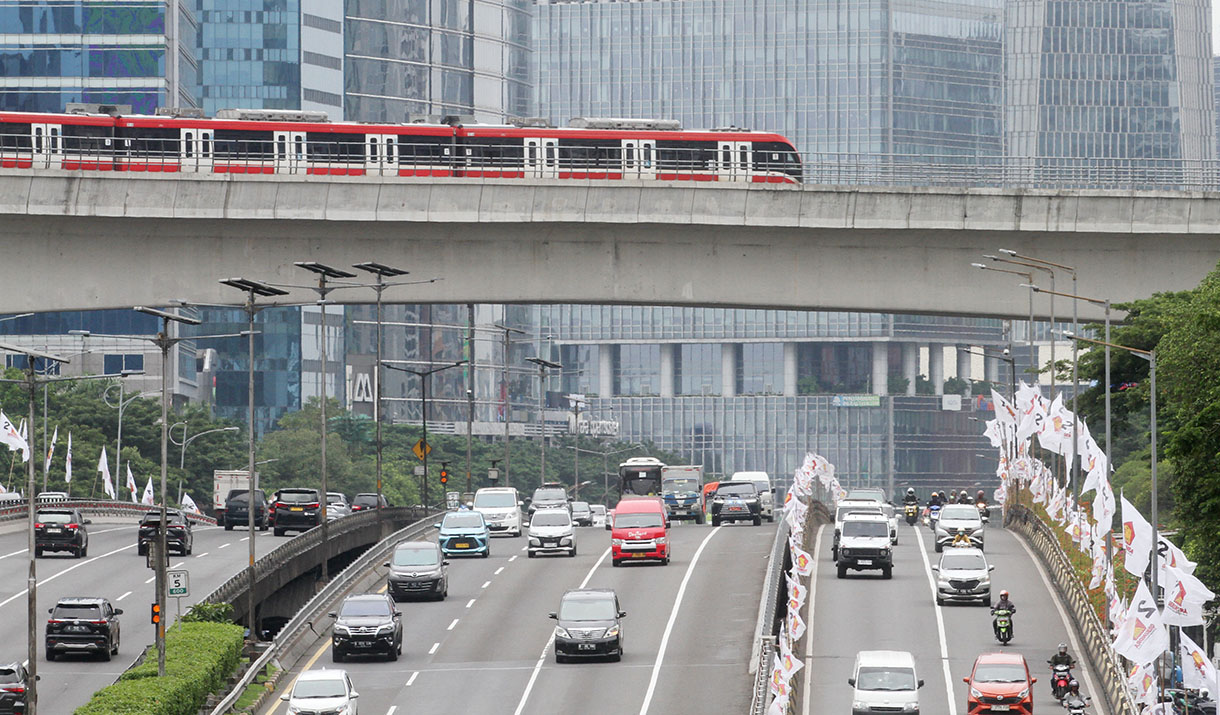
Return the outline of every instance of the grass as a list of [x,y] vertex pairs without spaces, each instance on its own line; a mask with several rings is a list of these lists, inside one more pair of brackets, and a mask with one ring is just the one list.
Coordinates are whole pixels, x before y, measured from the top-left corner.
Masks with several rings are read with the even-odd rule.
[[[247,713],[260,695],[268,689],[267,682],[279,671],[275,666],[269,663],[265,667],[262,672],[257,675],[254,680],[245,690],[235,703],[233,708],[240,713]],[[243,660],[243,665],[249,662],[248,659]]]

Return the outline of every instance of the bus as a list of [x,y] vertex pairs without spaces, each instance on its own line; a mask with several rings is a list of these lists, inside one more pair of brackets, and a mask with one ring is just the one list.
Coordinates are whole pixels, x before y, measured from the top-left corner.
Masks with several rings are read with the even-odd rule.
[[630,496],[659,496],[663,495],[662,484],[662,471],[666,465],[656,458],[650,457],[636,457],[631,458],[619,465],[619,498]]

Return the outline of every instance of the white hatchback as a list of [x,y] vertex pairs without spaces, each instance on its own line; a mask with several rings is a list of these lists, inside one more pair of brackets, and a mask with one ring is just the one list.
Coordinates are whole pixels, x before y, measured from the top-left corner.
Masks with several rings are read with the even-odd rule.
[[321,669],[301,672],[289,693],[281,696],[281,700],[288,702],[288,714],[293,715],[300,713],[333,713],[337,715],[358,715],[358,695],[346,671],[341,669]]

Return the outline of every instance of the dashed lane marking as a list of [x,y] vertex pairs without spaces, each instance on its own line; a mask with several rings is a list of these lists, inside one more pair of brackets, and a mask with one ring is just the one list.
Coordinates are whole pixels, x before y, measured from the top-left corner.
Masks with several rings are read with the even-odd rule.
[[438,649],[441,643],[437,642],[433,644],[433,646],[428,650],[428,655],[433,655]]
[[116,599],[116,602],[121,601],[127,597],[128,596],[132,594],[132,591],[128,591],[120,596]]

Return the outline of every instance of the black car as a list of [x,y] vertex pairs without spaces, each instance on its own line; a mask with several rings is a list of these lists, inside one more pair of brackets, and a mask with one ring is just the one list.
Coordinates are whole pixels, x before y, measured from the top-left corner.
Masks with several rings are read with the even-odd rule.
[[593,514],[589,504],[583,501],[574,501],[570,504],[572,521],[578,526],[592,526],[593,520]]
[[390,570],[387,577],[387,592],[396,600],[417,595],[442,600],[447,596],[447,567],[449,562],[445,559],[438,544],[431,541],[407,541],[397,545],[390,560],[383,565]]
[[390,596],[385,594],[371,593],[370,594],[350,595],[343,600],[338,613],[330,613],[329,616],[336,619],[333,629],[332,642],[332,660],[340,663],[346,656],[354,654],[383,654],[391,661],[396,661],[401,652],[403,635],[401,615]]
[[531,520],[534,513],[541,509],[562,507],[570,510],[571,506],[568,500],[566,488],[562,483],[552,482],[545,482],[533,492],[527,511]]
[[555,630],[555,658],[557,663],[565,662],[569,657],[607,657],[613,661],[620,661],[623,653],[623,637],[621,619],[627,615],[620,607],[616,592],[610,589],[574,589],[566,592],[562,597],[559,611],[550,613],[549,617],[558,621]]
[[288,530],[305,531],[321,524],[321,506],[319,490],[304,488],[287,488],[277,491],[274,506],[274,518],[273,527],[275,536],[283,536]]
[[[351,513],[356,513],[360,511],[377,509],[379,495],[375,493],[360,493],[355,496],[351,503],[350,508]],[[387,508],[389,505],[383,494],[380,497],[380,504],[382,508]]]
[[722,522],[735,521],[752,521],[753,525],[760,526],[762,520],[761,503],[755,483],[747,481],[722,481],[718,485],[713,497],[711,506],[712,526],[719,526]]
[[[223,526],[225,530],[232,530],[235,526],[242,527],[249,527],[249,502],[248,489],[235,489],[229,491],[225,501],[225,507],[223,519]],[[254,524],[261,530],[266,531],[269,526],[269,519],[265,494],[263,490],[255,489]]]
[[35,557],[41,557],[45,552],[56,551],[68,551],[78,558],[87,556],[88,546],[88,533],[86,525],[92,522],[83,517],[79,509],[69,508],[41,508],[36,512],[35,525]]
[[24,666],[15,662],[0,666],[0,715],[25,715],[27,704],[27,691],[29,680],[28,672]]
[[[175,509],[166,509],[167,524],[166,537],[167,550],[176,551],[181,555],[191,555],[193,548],[193,537],[192,524],[182,511]],[[158,539],[158,530],[161,524],[160,510],[151,510],[144,515],[139,523],[137,547],[138,554],[142,556],[147,554],[149,542]]]
[[52,617],[47,621],[45,643],[47,661],[53,661],[59,654],[72,653],[100,654],[107,662],[118,652],[120,643],[120,624],[118,618],[124,611],[112,607],[110,602],[102,597],[61,598],[49,611]]

